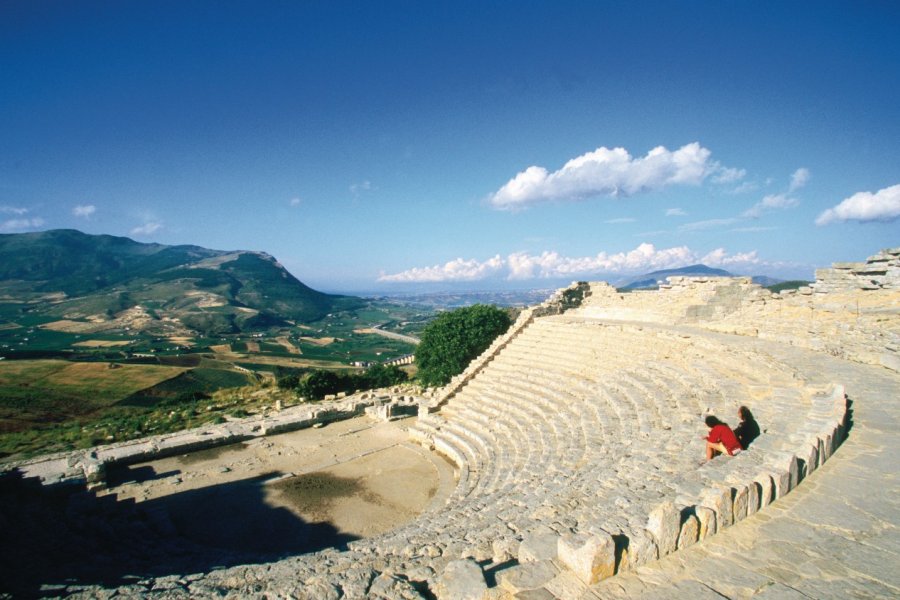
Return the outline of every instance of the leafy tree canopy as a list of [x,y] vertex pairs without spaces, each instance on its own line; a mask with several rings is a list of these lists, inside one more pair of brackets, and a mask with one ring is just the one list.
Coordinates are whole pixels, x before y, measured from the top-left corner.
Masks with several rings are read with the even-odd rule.
[[511,326],[512,320],[508,312],[495,306],[479,304],[443,313],[431,322],[424,330],[415,354],[418,368],[418,378],[423,385],[443,385],[449,382],[452,377],[462,372],[469,363],[489,346],[495,338],[504,333]]

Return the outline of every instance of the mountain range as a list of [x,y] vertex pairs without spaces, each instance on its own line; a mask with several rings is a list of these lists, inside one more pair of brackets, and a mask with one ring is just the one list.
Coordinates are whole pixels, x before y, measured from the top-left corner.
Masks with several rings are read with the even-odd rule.
[[[712,268],[702,264],[697,264],[684,267],[655,271],[615,281],[615,287],[625,290],[648,289],[657,289],[660,283],[664,283],[667,277],[676,276],[702,276],[725,277],[735,277],[733,273],[722,269]],[[752,281],[762,286],[770,286],[783,281],[767,276],[753,276]]]
[[172,246],[137,242],[125,237],[86,234],[75,230],[53,230],[43,232],[0,235],[0,303],[26,305],[30,313],[85,324],[79,331],[101,332],[125,327],[163,335],[197,332],[208,334],[231,333],[290,322],[316,321],[331,312],[360,306],[362,301],[355,297],[330,295],[312,289],[298,280],[270,255],[262,252],[213,250],[191,245]]

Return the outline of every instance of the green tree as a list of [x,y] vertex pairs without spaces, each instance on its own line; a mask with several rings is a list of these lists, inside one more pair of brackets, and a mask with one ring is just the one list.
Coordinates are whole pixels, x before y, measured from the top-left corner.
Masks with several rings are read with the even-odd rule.
[[407,381],[407,374],[395,365],[388,365],[377,364],[370,367],[362,374],[358,376],[361,380],[358,386],[361,389],[370,389],[387,387]]
[[415,354],[418,368],[418,378],[423,385],[445,385],[453,376],[462,372],[469,363],[489,346],[495,338],[504,333],[509,327],[512,321],[508,312],[495,306],[480,304],[442,313],[425,328]]

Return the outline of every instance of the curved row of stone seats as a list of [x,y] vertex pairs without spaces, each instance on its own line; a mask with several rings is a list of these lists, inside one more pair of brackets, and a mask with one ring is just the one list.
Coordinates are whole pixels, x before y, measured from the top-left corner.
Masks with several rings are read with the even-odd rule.
[[[444,405],[439,414],[422,414],[414,435],[447,455],[466,476],[443,514],[466,520],[470,531],[492,531],[497,515],[506,515],[507,547],[524,542],[526,553],[510,552],[519,561],[535,556],[527,541],[534,530],[545,539],[557,538],[559,548],[572,543],[559,541],[574,531],[593,540],[609,538],[602,546],[613,553],[613,567],[603,573],[629,568],[683,546],[753,512],[790,489],[805,472],[819,465],[834,445],[836,424],[843,418],[841,393],[821,400],[788,368],[754,351],[729,349],[712,337],[621,324],[612,326],[564,317],[544,317],[524,329]],[[697,467],[702,453],[702,415],[711,412],[733,414],[739,404],[752,404],[767,430],[750,452]],[[571,548],[553,557],[579,572],[574,555],[588,551]],[[483,547],[485,540],[469,533],[470,540]],[[640,348],[641,364],[634,365],[635,348]],[[518,513],[509,519],[510,506]]]

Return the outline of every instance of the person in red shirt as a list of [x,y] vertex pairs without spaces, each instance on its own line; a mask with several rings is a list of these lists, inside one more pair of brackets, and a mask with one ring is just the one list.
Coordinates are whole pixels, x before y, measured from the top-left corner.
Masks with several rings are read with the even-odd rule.
[[709,435],[705,438],[707,442],[706,449],[706,459],[709,460],[722,453],[732,456],[740,452],[742,448],[734,433],[728,425],[722,422],[716,417],[712,415],[708,415],[705,419],[705,423],[710,429]]

